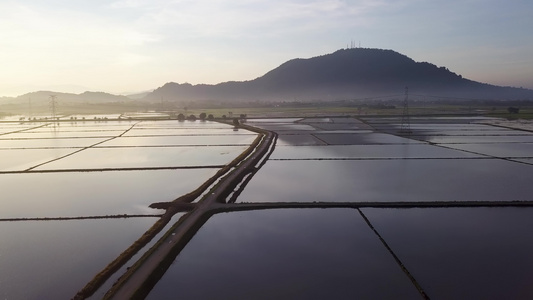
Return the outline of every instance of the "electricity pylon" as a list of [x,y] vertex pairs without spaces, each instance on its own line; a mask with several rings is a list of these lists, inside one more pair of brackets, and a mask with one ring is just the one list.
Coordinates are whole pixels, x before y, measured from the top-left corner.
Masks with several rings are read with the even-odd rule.
[[402,116],[401,127],[399,132],[403,134],[411,134],[412,132],[410,128],[409,105],[408,107],[408,87],[406,87],[405,90],[405,97],[403,103],[403,112]]

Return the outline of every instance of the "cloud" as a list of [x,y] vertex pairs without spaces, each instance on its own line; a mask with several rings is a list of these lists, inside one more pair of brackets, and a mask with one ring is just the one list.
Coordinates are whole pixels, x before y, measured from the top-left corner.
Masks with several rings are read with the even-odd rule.
[[72,80],[83,84],[87,81],[95,80],[95,73],[102,72],[111,65],[132,66],[150,61],[149,57],[142,51],[144,46],[159,41],[160,37],[156,34],[151,34],[116,20],[108,15],[99,15],[79,9],[72,9],[13,3],[2,3],[0,7],[0,46],[2,50],[0,61],[3,71],[0,75],[0,80],[8,83],[17,81],[29,84],[48,82],[53,83],[59,83]]
[[[4,84],[51,84],[74,83],[92,86],[124,85],[119,89],[137,90],[130,85],[180,80],[196,83],[214,83],[227,80],[245,80],[258,76],[291,58],[321,55],[344,47],[352,39],[361,40],[364,47],[380,47],[399,51],[418,60],[429,61],[476,78],[473,70],[494,66],[496,61],[506,63],[508,75],[514,70],[523,77],[531,78],[531,39],[524,38],[532,22],[530,4],[525,2],[509,5],[492,0],[490,6],[479,0],[462,2],[458,0],[444,3],[421,0],[394,1],[390,0],[196,0],[118,0],[111,2],[104,0],[56,0],[50,1],[28,0],[2,0],[0,4],[0,67],[0,81]],[[511,49],[513,45],[522,50],[516,53],[495,53],[493,49]],[[514,63],[513,57],[526,62],[523,66]]]
[[382,1],[353,1],[349,2],[337,0],[303,1],[220,1],[158,1],[124,0],[113,3],[110,7],[130,9],[132,13],[138,12],[136,26],[150,29],[157,32],[197,38],[202,37],[214,37],[235,38],[260,34],[267,36],[272,34],[296,32],[304,30],[325,30],[333,27],[352,26],[366,21],[365,14],[371,10],[386,4]]

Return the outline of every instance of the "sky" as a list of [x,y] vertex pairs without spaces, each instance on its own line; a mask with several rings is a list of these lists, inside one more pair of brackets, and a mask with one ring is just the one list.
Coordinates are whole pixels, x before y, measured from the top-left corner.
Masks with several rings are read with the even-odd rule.
[[0,96],[15,96],[38,90],[80,93],[87,90],[123,94],[140,92],[157,88],[168,82],[216,84],[220,82],[251,80],[261,76],[290,59],[312,57],[327,54],[354,44],[366,48],[392,49],[417,61],[424,61],[446,67],[451,71],[473,80],[498,85],[533,88],[533,2],[529,0],[401,0],[355,0],[351,1],[329,0],[308,1],[292,0],[118,0],[114,1],[92,0],[0,0]]

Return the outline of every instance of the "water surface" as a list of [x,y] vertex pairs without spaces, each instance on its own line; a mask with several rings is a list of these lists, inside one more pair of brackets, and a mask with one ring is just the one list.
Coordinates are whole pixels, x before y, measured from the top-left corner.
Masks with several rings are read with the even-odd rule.
[[415,299],[420,297],[417,291],[356,210],[350,209],[286,209],[277,210],[238,212],[213,215],[197,233],[176,259],[149,295],[148,299],[353,299]]
[[74,155],[40,166],[37,170],[49,170],[88,169],[121,168],[144,168],[167,167],[202,166],[224,165],[230,162],[249,147],[247,146],[206,146],[190,147],[147,147],[140,148],[134,147],[112,148],[90,148],[77,153]]
[[56,148],[54,149],[22,149],[24,150],[16,149],[0,149],[0,171],[22,171],[50,161],[72,153],[78,149],[72,149]]
[[532,200],[533,186],[530,182],[533,177],[533,169],[529,165],[494,159],[426,159],[422,160],[404,159],[398,160],[319,161],[268,161],[257,173],[238,198],[238,202],[304,202],[323,201],[327,202],[420,201],[497,201]]
[[363,211],[378,231],[432,299],[532,299],[533,295],[531,270],[533,269],[533,241],[530,237],[533,224],[533,208],[458,208],[436,209],[369,209],[363,209]]
[[4,140],[0,139],[0,149],[25,148],[23,149],[32,148],[81,148],[88,147],[103,141],[107,140],[109,138],[78,138],[74,139],[62,138],[55,139],[30,139]]
[[533,158],[533,143],[499,143],[497,144],[459,144],[447,145],[447,147],[462,150],[469,151],[486,155],[498,157],[508,157]]
[[255,139],[257,135],[211,135],[213,136],[206,135],[196,136],[193,135],[189,136],[157,136],[135,137],[121,137],[111,140],[97,146],[100,147],[111,147],[120,146],[124,147],[129,146],[172,146],[195,145],[250,145]]
[[71,221],[48,221],[0,222],[0,231],[0,298],[5,299],[70,299],[95,275],[144,233],[158,219],[154,218],[133,218],[126,219],[89,220]]
[[0,174],[0,181],[2,185],[2,201],[0,201],[0,218],[57,217],[92,216],[99,215],[124,214],[159,214],[162,210],[155,210],[148,207],[152,202],[160,202],[171,201],[195,189],[216,173],[217,169],[193,169],[191,170],[161,170],[127,171],[38,173],[15,174]]
[[424,144],[386,144],[384,145],[341,145],[319,146],[277,147],[273,153],[270,159],[319,159],[323,158],[332,159],[341,159],[352,158],[356,159],[371,158],[464,158],[481,157],[481,155],[474,154],[456,150]]

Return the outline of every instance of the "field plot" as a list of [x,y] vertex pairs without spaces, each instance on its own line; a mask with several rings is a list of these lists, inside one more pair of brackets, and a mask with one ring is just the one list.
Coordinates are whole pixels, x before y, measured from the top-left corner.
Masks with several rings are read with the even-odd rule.
[[[150,295],[154,299],[163,297],[170,291],[187,295],[199,289],[189,289],[187,285],[196,286],[191,278],[215,276],[219,293],[235,298],[247,293],[255,297],[275,290],[280,292],[274,296],[298,299],[321,299],[320,291],[310,295],[298,287],[298,283],[312,289],[317,285],[334,294],[347,286],[334,286],[337,281],[342,283],[342,273],[356,276],[362,267],[371,279],[375,270],[383,274],[377,281],[388,287],[396,271],[402,270],[421,298],[446,299],[530,299],[533,295],[530,288],[533,242],[527,237],[533,218],[533,189],[530,183],[533,173],[532,132],[475,124],[481,118],[459,117],[454,118],[412,118],[410,135],[400,134],[401,118],[368,118],[363,121],[329,118],[288,120],[315,127],[315,131],[282,123],[275,119],[258,121],[250,120],[249,124],[278,132],[278,142],[271,156],[242,191],[235,204],[265,210],[214,215],[191,241]],[[347,211],[357,212],[355,208],[330,209],[314,211],[305,207],[332,207],[327,204],[362,206],[351,220],[364,220],[375,235],[364,241],[381,241],[380,250],[390,250],[386,254],[396,259],[397,265],[393,264],[385,271],[386,258],[371,259],[363,241],[350,248],[350,239],[360,234],[357,226],[344,224],[329,232],[330,223],[343,222]],[[343,291],[348,297],[388,298],[379,294],[384,291],[361,278],[350,283],[360,294]],[[315,282],[307,276],[317,268],[334,279]],[[218,252],[212,246],[218,238],[233,242]],[[318,262],[301,263],[310,251],[318,251],[310,255],[326,265],[317,266]],[[335,267],[337,274],[329,274],[330,266],[335,266],[338,257],[345,258],[345,265]],[[342,243],[328,238],[342,235],[338,231],[347,231],[353,236],[341,238]],[[380,208],[380,204],[399,207],[407,203],[415,208]],[[394,299],[414,299],[413,295],[395,294]],[[369,265],[357,266],[353,261],[368,259]],[[297,233],[293,230],[302,224],[309,230]],[[313,242],[306,240],[316,233],[321,237]],[[220,278],[238,278],[237,285]],[[301,209],[282,209],[300,204]],[[279,278],[287,279],[289,287],[280,282]],[[267,282],[266,286],[255,282],[262,279]],[[232,259],[210,260],[219,256]],[[239,273],[250,265],[254,269]],[[340,253],[349,248],[350,255]],[[268,288],[272,282],[278,289]],[[340,249],[335,254],[329,253],[333,249]],[[519,207],[521,202],[530,207]],[[294,243],[288,248],[284,243]],[[315,269],[307,270],[307,264]],[[287,255],[294,260],[285,260]]]
[[207,169],[175,170],[146,170],[91,172],[64,172],[42,173],[34,172],[10,174],[0,174],[3,187],[3,200],[0,204],[0,218],[72,217],[83,216],[154,214],[158,214],[162,212],[148,207],[151,203],[158,202],[170,201],[195,189],[210,177],[216,173],[216,169],[206,168]]
[[[148,299],[173,299],[178,295],[184,299],[357,299],[417,298],[418,292],[368,226],[356,209],[282,209],[274,210],[224,213],[212,216],[194,237],[149,295]],[[207,281],[210,288],[203,288]]]
[[100,143],[107,140],[107,138],[96,138],[92,137],[86,138],[77,138],[73,139],[65,138],[39,139],[1,139],[0,135],[0,149],[14,149],[18,150],[27,149],[39,149],[62,148],[84,148],[99,144]]
[[69,299],[98,272],[117,256],[140,236],[155,222],[158,218],[132,218],[124,219],[41,221],[2,222],[0,228],[0,254],[0,295],[4,299],[43,299],[43,297],[53,299]]
[[247,148],[246,146],[215,146],[173,147],[166,147],[161,146],[144,148],[134,147],[108,148],[90,148],[74,155],[39,166],[35,170],[51,170],[108,169],[127,168],[131,169],[142,168],[163,168],[192,167],[196,166],[209,167],[217,167],[226,164],[230,162]]
[[[105,122],[63,124],[55,136],[51,127],[5,129],[7,133],[0,136],[0,153],[10,154],[10,160],[0,163],[0,179],[8,196],[0,205],[1,228],[0,263],[9,267],[0,269],[0,290],[5,298],[38,299],[43,293],[58,298],[71,298],[95,275],[150,227],[170,213],[178,212],[157,236],[125,262],[92,295],[91,299],[145,297],[149,299],[417,299],[532,299],[531,278],[533,242],[527,236],[533,224],[533,144],[531,132],[476,123],[490,119],[475,117],[412,117],[409,134],[401,133],[401,117],[376,118],[323,117],[319,118],[249,119],[244,124],[276,132],[277,136],[253,131],[213,122],[144,121],[140,120]],[[222,168],[232,170],[192,203],[169,202],[191,191],[216,174]],[[37,282],[39,273],[28,271],[32,265],[40,272],[61,264],[47,279]],[[227,164],[261,139],[240,164]],[[53,290],[52,280],[66,283],[64,288]],[[147,206],[155,202],[165,209],[152,209]],[[35,289],[23,289],[34,282]]]
[[[527,132],[470,123],[471,118],[419,119],[411,124],[412,134],[408,136],[399,136],[400,119],[389,118],[385,119],[369,119],[364,123],[358,121],[330,120],[331,124],[344,124],[353,129],[357,123],[362,129],[372,125],[386,130],[386,132],[356,133],[339,133],[340,129],[331,130],[327,133],[317,127],[317,134],[307,130],[286,136],[283,132],[279,132],[278,145],[268,161],[242,193],[238,201],[247,202],[363,202],[426,201],[509,201],[532,200],[533,188],[528,182],[533,174],[531,167],[511,160],[528,163],[533,156],[532,144],[527,142],[533,135]],[[322,119],[318,122],[303,118],[299,123],[322,125],[326,120]],[[317,139],[323,143],[313,145],[302,143],[302,139]],[[259,122],[255,125],[268,129],[272,128],[268,122]],[[451,143],[435,143],[437,138],[445,138]],[[464,135],[459,136],[455,135],[458,130]],[[456,143],[459,138],[465,143]],[[499,134],[490,136],[495,130]],[[280,127],[277,121],[274,127]],[[493,140],[489,145],[487,139]]]
[[533,225],[533,208],[437,208],[415,209],[361,209],[405,265],[424,288],[428,294],[435,298],[445,299],[533,299],[533,291],[531,287],[531,280],[533,241],[530,237],[530,229]]
[[[241,129],[236,132],[232,126],[211,122],[145,121],[141,120],[125,121],[78,120],[49,123],[40,122],[0,123],[0,184],[3,194],[0,206],[0,298],[5,299],[70,299],[95,275],[146,232],[160,217],[164,210],[148,208],[151,203],[171,201],[196,189],[244,151],[255,139],[257,134]],[[151,136],[137,135],[123,136],[129,132],[149,132]],[[182,214],[176,214],[172,219],[175,223]],[[104,292],[99,291],[96,297],[101,298]],[[104,287],[109,288],[113,282],[107,282]],[[117,280],[119,273],[109,280]],[[125,272],[127,265],[118,271]],[[133,258],[139,258],[142,252]]]
[[392,159],[390,160],[336,160],[268,161],[242,193],[238,201],[247,202],[370,202],[423,201],[506,201],[531,200],[533,189],[530,183],[532,170],[529,166],[504,161],[485,159],[408,159]]

